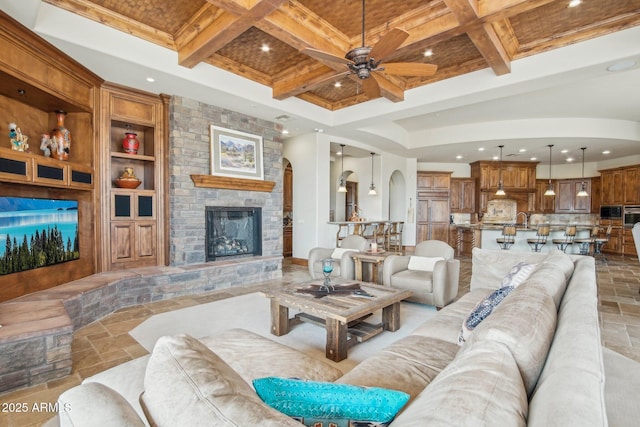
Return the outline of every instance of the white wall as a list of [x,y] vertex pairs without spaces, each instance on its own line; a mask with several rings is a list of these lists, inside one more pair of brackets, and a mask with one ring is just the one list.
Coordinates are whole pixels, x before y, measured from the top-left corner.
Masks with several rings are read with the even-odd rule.
[[283,156],[291,162],[293,173],[293,257],[306,259],[310,249],[325,243],[325,239],[321,237],[322,228],[316,224],[326,224],[329,218],[329,189],[327,183],[329,179],[329,142],[320,138],[315,134],[308,134],[299,137],[288,139],[283,145]]

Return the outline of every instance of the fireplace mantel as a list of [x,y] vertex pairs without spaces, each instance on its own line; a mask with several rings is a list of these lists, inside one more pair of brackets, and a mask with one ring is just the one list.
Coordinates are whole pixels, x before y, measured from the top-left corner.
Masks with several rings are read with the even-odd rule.
[[266,192],[271,192],[275,185],[275,181],[269,181],[249,179],[226,177],[210,175],[200,175],[192,174],[191,178],[194,183],[195,187],[216,188],[238,190],[242,190]]

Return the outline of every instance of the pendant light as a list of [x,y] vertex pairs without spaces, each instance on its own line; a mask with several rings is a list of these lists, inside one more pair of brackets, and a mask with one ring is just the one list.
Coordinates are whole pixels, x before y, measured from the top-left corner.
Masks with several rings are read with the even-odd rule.
[[584,180],[584,169],[585,153],[586,147],[581,147],[582,153],[582,179],[581,188],[579,192],[577,194],[578,197],[586,197],[590,194],[586,191],[586,183]]
[[341,148],[341,163],[342,161],[340,180],[339,186],[337,192],[341,193],[345,193],[347,192],[346,183],[344,177],[344,150],[345,144],[340,144]]
[[500,154],[499,173],[499,183],[498,188],[495,194],[497,196],[506,196],[506,194],[504,190],[502,176],[502,152],[504,145],[499,146],[500,150]]
[[553,145],[551,144],[552,145],[548,145],[549,149],[549,177],[547,190],[545,191],[544,196],[556,196],[551,179],[551,169],[552,149]]
[[368,195],[374,196],[378,194],[377,193],[375,189],[375,185],[373,181],[374,158],[375,153],[371,152],[371,183],[369,189]]

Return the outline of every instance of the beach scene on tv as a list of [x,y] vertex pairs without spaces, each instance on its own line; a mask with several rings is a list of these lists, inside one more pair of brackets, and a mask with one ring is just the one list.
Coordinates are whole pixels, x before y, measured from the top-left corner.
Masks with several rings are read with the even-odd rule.
[[7,197],[0,196],[0,275],[4,275],[74,260],[79,258],[78,225],[78,202],[70,200],[42,199],[34,198]]

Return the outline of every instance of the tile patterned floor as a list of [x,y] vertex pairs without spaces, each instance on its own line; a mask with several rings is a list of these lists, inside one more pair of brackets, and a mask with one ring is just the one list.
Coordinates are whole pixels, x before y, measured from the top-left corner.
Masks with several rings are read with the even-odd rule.
[[[148,353],[127,332],[152,315],[253,292],[266,286],[278,286],[282,284],[304,280],[308,277],[306,268],[285,263],[283,279],[246,287],[224,289],[197,296],[189,296],[122,309],[75,332],[72,346],[73,358],[73,372],[69,377],[10,393],[0,394],[0,427],[24,427],[39,426],[54,415],[46,410],[34,411],[43,403],[55,402],[63,391],[78,384],[85,378]],[[597,262],[597,273],[599,288],[599,308],[603,345],[640,362],[640,264],[636,258],[608,256],[608,263]],[[459,296],[468,292],[471,273],[471,258],[462,258],[461,264]],[[19,408],[28,408],[27,413],[18,413],[14,409]]]

